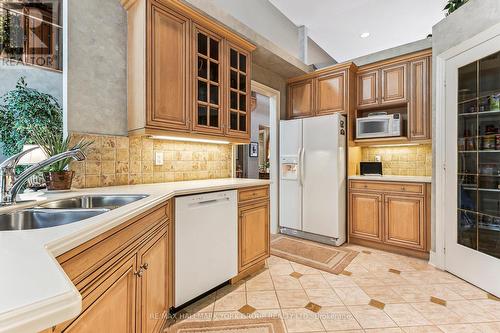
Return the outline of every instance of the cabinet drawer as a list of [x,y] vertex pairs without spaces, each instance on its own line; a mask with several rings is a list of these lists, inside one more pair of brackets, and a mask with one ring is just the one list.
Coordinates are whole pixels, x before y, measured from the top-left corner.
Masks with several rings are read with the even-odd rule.
[[123,250],[124,254],[129,252],[128,248],[132,249],[145,239],[151,231],[155,229],[160,224],[166,223],[169,216],[169,205],[168,203],[148,211],[137,218],[115,228],[97,237],[58,257],[57,259],[70,279],[73,281],[79,290],[83,288],[98,275],[113,264],[113,259]]
[[360,189],[377,191],[388,192],[396,192],[418,194],[424,195],[424,184],[418,183],[402,183],[390,182],[368,181],[350,181],[350,189]]
[[238,195],[239,203],[242,203],[246,201],[251,201],[260,199],[264,199],[269,197],[269,186],[264,186],[262,187],[258,187],[240,190],[239,189]]

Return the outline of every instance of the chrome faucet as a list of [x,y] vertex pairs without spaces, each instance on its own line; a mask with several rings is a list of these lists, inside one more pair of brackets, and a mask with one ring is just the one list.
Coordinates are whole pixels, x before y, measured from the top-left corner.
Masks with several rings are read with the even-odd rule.
[[32,166],[17,176],[15,174],[15,169],[22,156],[40,147],[34,147],[11,157],[5,161],[0,166],[0,206],[12,205],[16,203],[16,198],[21,188],[28,179],[37,172],[50,165],[63,159],[72,158],[78,161],[83,161],[86,157],[81,149],[72,149],[62,153],[53,156]]

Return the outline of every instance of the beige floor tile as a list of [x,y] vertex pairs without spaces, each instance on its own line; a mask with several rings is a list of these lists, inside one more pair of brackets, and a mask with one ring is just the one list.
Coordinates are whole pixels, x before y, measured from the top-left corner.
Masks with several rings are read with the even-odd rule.
[[320,274],[318,275],[305,275],[299,278],[299,280],[304,289],[326,289],[330,288],[329,284],[327,282],[324,277]]
[[462,319],[459,315],[449,309],[448,307],[429,302],[422,302],[420,303],[411,303],[411,306],[414,308],[433,324],[436,325],[457,323],[461,323]]
[[353,287],[357,286],[352,277],[347,276],[343,275],[338,275],[327,273],[322,273],[323,276],[327,282],[331,287]]
[[426,319],[414,308],[409,304],[386,304],[384,310],[395,323],[399,326],[409,326],[430,325],[431,323]]
[[476,299],[486,299],[488,294],[484,291],[472,285],[465,282],[460,282],[458,283],[446,284],[447,288],[458,294],[464,298],[467,299],[471,300]]
[[387,304],[394,303],[404,303],[404,299],[398,294],[389,286],[364,286],[366,287],[361,287],[366,294],[371,298],[382,302]]
[[399,333],[403,332],[401,328],[397,327],[394,327],[390,328],[380,328],[370,329],[366,329],[365,332],[370,333]]
[[343,288],[334,288],[335,293],[336,293],[345,305],[364,305],[369,304],[370,298],[361,288],[357,287],[347,287]]
[[319,313],[319,317],[324,326],[327,331],[350,330],[357,329],[361,329],[359,324],[349,310],[344,306],[337,306],[335,307],[325,307],[321,309]]
[[188,306],[184,309],[187,312],[191,314],[199,312],[202,313],[208,312],[212,312],[213,311],[216,298],[216,293],[213,293],[196,302]]
[[435,284],[437,285],[433,285],[421,286],[421,290],[426,293],[429,297],[431,296],[439,298],[447,301],[456,300],[464,300],[464,298],[447,287],[446,284]]
[[251,305],[256,309],[270,309],[279,308],[279,304],[276,295],[276,291],[248,291],[247,294],[247,304]]
[[372,307],[368,305],[361,305],[357,306],[349,306],[348,308],[358,322],[364,329],[374,328],[378,328],[397,327],[396,323],[382,310]]
[[390,272],[378,272],[377,274],[377,278],[382,282],[384,286],[401,285],[406,285],[410,284],[409,281],[399,274],[397,274]]
[[277,308],[275,309],[264,309],[258,310],[251,314],[246,317],[250,318],[282,318],[282,314],[281,309]]
[[500,320],[500,301],[496,301],[488,299],[484,299],[486,300],[474,300],[471,302],[486,312],[492,314],[496,317],[499,322]]
[[442,333],[442,331],[436,326],[412,326],[410,327],[402,327],[402,330],[407,333]]
[[247,303],[246,298],[245,292],[233,292],[223,296],[222,298],[216,300],[215,304],[214,311],[233,311],[237,310]]
[[273,281],[270,275],[267,271],[267,274],[262,274],[255,276],[252,277],[246,280],[246,290],[249,291],[273,291],[274,289]]
[[362,330],[340,330],[336,331],[328,331],[325,333],[364,333],[364,331]]
[[286,259],[271,255],[266,261],[269,266],[272,266],[278,264],[285,264],[290,262]]
[[346,269],[354,274],[359,273],[365,273],[369,271],[365,268],[365,267],[360,264],[354,263],[350,263],[346,268]]
[[303,289],[298,279],[293,277],[289,275],[276,275],[278,276],[273,276],[274,288],[277,290],[292,290]]
[[500,322],[494,322],[490,323],[482,323],[474,324],[475,327],[482,333],[496,333],[500,332]]
[[306,293],[308,296],[310,301],[323,307],[344,305],[338,296],[332,289],[328,288],[329,289],[305,289]]
[[294,271],[290,263],[281,263],[274,265],[270,266],[270,268],[269,269],[272,276],[283,275],[288,275]]
[[216,298],[219,299],[230,293],[237,292],[244,292],[246,291],[245,286],[245,281],[241,280],[243,281],[240,281],[235,284],[231,284],[227,285],[216,291]]
[[309,299],[306,294],[304,290],[278,290],[276,291],[279,303],[281,308],[297,308],[304,307],[308,302],[309,304]]
[[325,330],[319,318],[319,315],[303,308],[299,308],[295,309],[283,309],[282,312],[284,321],[288,332],[324,332]]
[[361,287],[366,286],[383,286],[385,285],[382,280],[379,279],[377,272],[366,272],[368,273],[353,274],[352,278],[356,284],[357,285]]
[[317,274],[321,274],[321,271],[317,269],[294,262],[290,262],[290,263],[295,271],[300,273],[304,275]]
[[461,322],[470,323],[488,322],[492,321],[496,321],[498,319],[491,313],[485,311],[470,301],[447,301],[447,308],[454,312],[461,318]]
[[450,324],[446,325],[440,325],[438,326],[443,332],[448,333],[480,333],[480,330],[472,324]]
[[430,297],[427,293],[423,291],[421,285],[399,285],[397,286],[392,286],[391,289],[398,294],[407,302],[425,302],[429,301]]

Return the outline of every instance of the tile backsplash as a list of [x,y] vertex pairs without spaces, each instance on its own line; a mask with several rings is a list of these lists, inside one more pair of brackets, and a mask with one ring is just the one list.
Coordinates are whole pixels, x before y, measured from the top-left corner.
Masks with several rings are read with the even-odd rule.
[[379,155],[381,158],[383,169],[383,175],[390,175],[415,176],[432,176],[432,147],[429,143],[424,145],[410,146],[380,147],[363,147],[361,153],[361,161],[375,161],[375,156]]
[[[144,137],[107,136],[76,133],[71,133],[72,144],[83,138],[94,141],[87,153],[87,157],[85,161],[70,163],[70,169],[76,172],[73,182],[73,187],[78,188],[100,187],[118,185],[158,183],[165,182],[202,179],[224,178],[231,177],[232,159],[232,145],[227,145],[161,140],[156,140]],[[163,155],[163,165],[154,165],[156,152]]]

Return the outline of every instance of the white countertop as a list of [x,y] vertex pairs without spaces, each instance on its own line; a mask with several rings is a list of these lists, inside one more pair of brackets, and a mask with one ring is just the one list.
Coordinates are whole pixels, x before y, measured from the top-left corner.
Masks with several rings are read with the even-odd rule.
[[348,179],[351,180],[365,180],[386,181],[409,182],[427,183],[431,183],[432,181],[432,177],[422,176],[399,176],[393,175],[371,176],[366,176],[357,175],[355,176],[349,176]]
[[[32,333],[37,332],[74,317],[81,312],[81,296],[55,259],[59,255],[134,217],[174,196],[270,184],[269,180],[229,179],[204,180],[141,185],[121,186],[79,190],[55,194],[31,194],[21,199],[36,198],[38,204],[48,201],[85,194],[148,194],[148,197],[106,213],[78,222],[50,228],[19,231],[0,231],[0,264],[2,268],[0,276],[0,332]],[[25,207],[33,207],[34,203],[16,205],[15,210]],[[1,207],[0,213],[14,209],[11,207]]]

